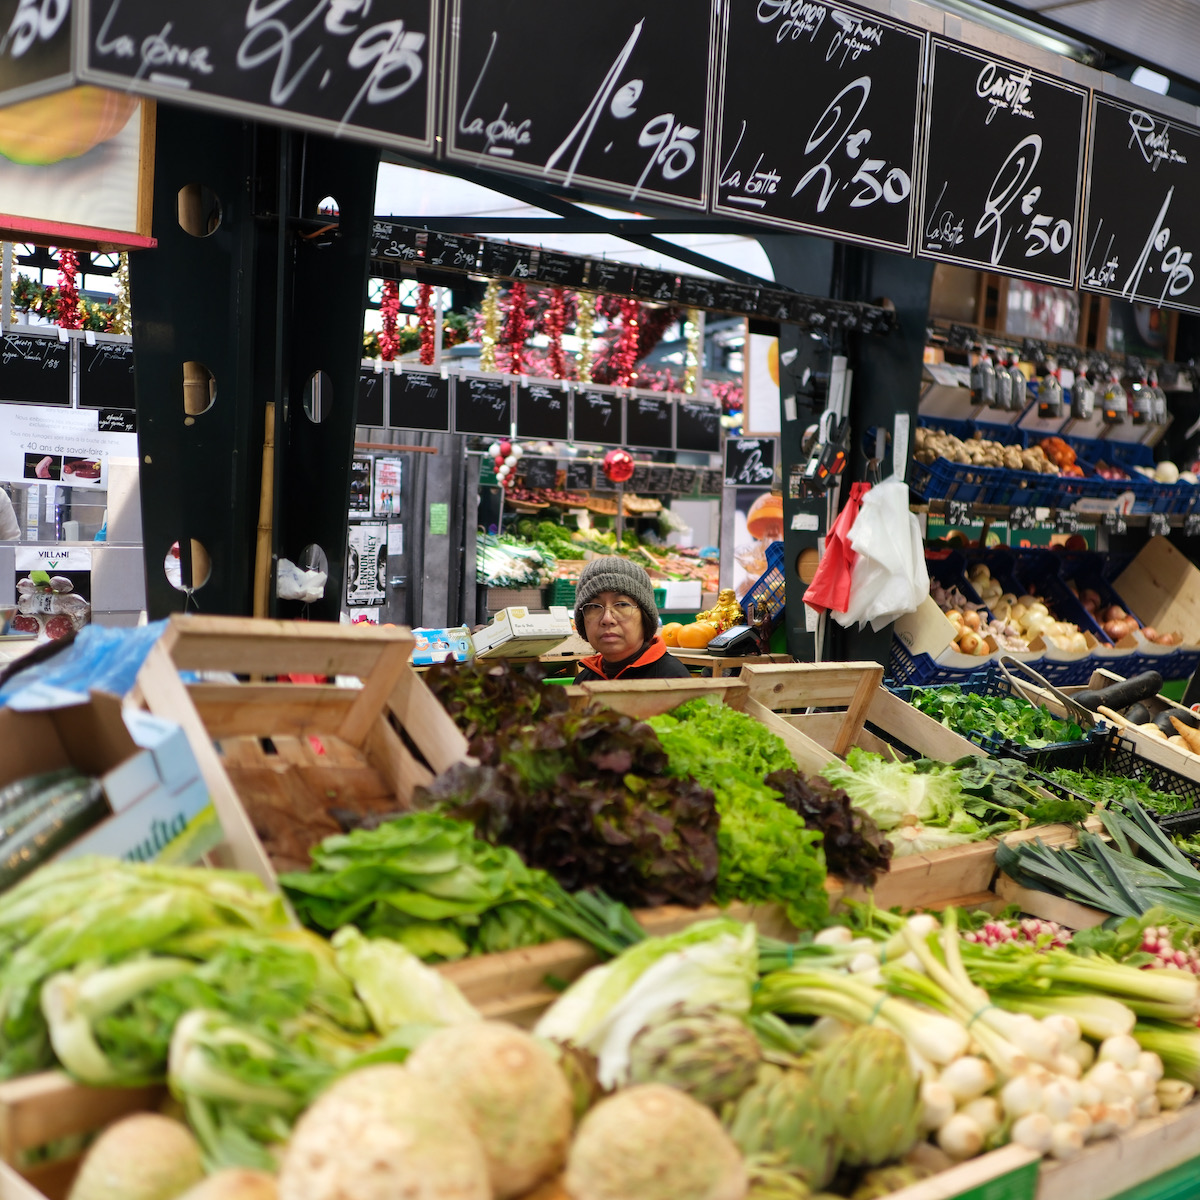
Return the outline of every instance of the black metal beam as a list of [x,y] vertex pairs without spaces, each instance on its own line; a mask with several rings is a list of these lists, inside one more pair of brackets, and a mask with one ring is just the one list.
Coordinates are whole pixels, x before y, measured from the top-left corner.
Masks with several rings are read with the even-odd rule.
[[484,235],[505,234],[605,234],[628,239],[626,232],[641,235],[651,230],[658,234],[716,234],[755,237],[754,231],[743,223],[715,218],[691,218],[619,219],[581,213],[578,217],[508,218],[500,217],[471,217],[415,215],[406,216],[390,215],[377,217],[392,223],[419,227],[427,225],[444,233]]

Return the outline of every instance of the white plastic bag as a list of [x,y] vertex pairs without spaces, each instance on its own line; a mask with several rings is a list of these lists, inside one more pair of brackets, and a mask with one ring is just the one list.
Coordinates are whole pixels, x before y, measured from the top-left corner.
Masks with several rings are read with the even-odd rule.
[[915,611],[929,594],[929,581],[919,523],[909,509],[909,489],[903,482],[890,478],[868,492],[849,536],[850,545],[858,556],[852,571],[849,605],[845,613],[834,612],[833,616],[844,628],[856,623],[862,628],[869,624],[877,632],[901,615]]
[[308,603],[321,599],[324,593],[327,576],[325,572],[300,568],[285,558],[280,558],[277,564],[277,576],[276,591],[279,599],[298,600]]

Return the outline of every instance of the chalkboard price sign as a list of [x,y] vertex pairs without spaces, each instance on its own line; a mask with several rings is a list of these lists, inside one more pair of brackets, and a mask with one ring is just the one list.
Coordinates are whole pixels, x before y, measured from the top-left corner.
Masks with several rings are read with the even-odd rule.
[[638,297],[651,302],[668,303],[675,299],[679,279],[672,273],[637,267],[634,285],[635,293]]
[[618,445],[623,443],[622,403],[614,391],[587,387],[575,391],[573,403],[574,424],[573,439],[579,442],[607,445]]
[[0,28],[7,32],[0,45],[0,106],[8,106],[22,100],[55,90],[55,79],[61,80],[60,87],[70,87],[72,22],[70,3],[32,3],[28,0],[0,0]]
[[538,252],[534,248],[496,241],[489,241],[484,244],[482,256],[482,272],[486,275],[520,281],[530,279],[533,274],[533,263]]
[[695,20],[669,5],[648,5],[631,0],[609,0],[601,14],[587,5],[565,5],[559,0],[454,0],[451,7],[445,157],[566,184],[588,185],[622,195],[626,199],[656,198],[672,204],[703,208],[706,200],[710,138],[707,121],[719,0],[704,0]]
[[1069,287],[1075,283],[1088,91],[1025,66],[934,37],[926,112],[927,135],[917,250],[924,257]]
[[477,239],[434,232],[429,232],[424,235],[423,262],[429,268],[468,271],[476,270],[483,247],[483,243]]
[[704,309],[713,309],[717,307],[716,301],[718,280],[699,277],[682,277],[680,283],[678,297],[679,303],[685,307],[694,307]]
[[442,379],[439,373],[407,371],[399,375],[393,374],[390,381],[388,424],[389,428],[436,432],[450,432],[450,380]]
[[543,440],[564,441],[568,440],[569,394],[563,387],[556,383],[522,385],[517,388],[517,437]]
[[523,476],[525,488],[552,488],[556,487],[557,469],[557,463],[555,459],[527,456],[523,456],[520,460],[520,469]]
[[637,268],[632,265],[604,260],[591,260],[587,286],[591,290],[620,296],[633,294]]
[[724,484],[724,472],[720,469],[712,469],[701,472],[700,477],[700,494],[705,495],[717,495],[722,491]]
[[666,494],[671,492],[673,486],[674,468],[669,465],[656,465],[651,468],[648,481],[645,489],[652,494]]
[[695,401],[683,401],[678,404],[676,446],[677,450],[704,453],[719,453],[721,440],[720,411],[716,405]]
[[676,466],[673,470],[671,489],[672,494],[679,495],[688,495],[695,489],[698,473],[697,468]]
[[172,4],[166,16],[161,0],[81,0],[85,61],[81,74],[86,81],[163,98],[177,103],[415,150],[434,150],[434,91],[441,59],[436,0],[387,0],[387,4],[339,3],[328,5],[232,0],[218,16],[204,4]]
[[372,261],[373,272],[389,278],[398,278],[403,264],[418,264],[422,258],[422,244],[423,234],[418,230],[384,221],[374,221],[372,226],[369,256]]
[[135,406],[133,346],[128,342],[104,342],[92,344],[81,343],[79,347],[79,405],[88,408],[133,410]]
[[634,394],[626,400],[626,427],[625,440],[629,446],[665,449],[672,449],[674,444],[673,413],[674,405],[668,397],[660,394]]
[[727,487],[769,487],[774,479],[776,442],[772,439],[731,439],[726,442],[724,482]]
[[385,377],[383,372],[376,372],[371,366],[360,369],[356,416],[356,424],[375,427],[383,427],[385,423],[384,407],[385,385]]
[[593,489],[595,476],[595,463],[588,461],[572,461],[567,463],[566,474],[566,489],[573,491],[586,491]]
[[640,463],[635,465],[633,474],[628,482],[624,485],[626,490],[630,492],[639,493],[648,491],[651,481],[653,469],[649,464]]
[[1080,288],[1192,312],[1200,312],[1200,288],[1197,284],[1195,256],[1200,253],[1200,130],[1140,107],[1105,96],[1094,95]]
[[579,257],[539,249],[533,269],[536,280],[547,285],[576,289],[584,287],[587,277],[588,261]]
[[9,333],[0,338],[0,400],[66,406],[70,404],[70,343],[47,337]]
[[837,236],[858,243],[902,251],[911,250],[921,88],[925,33],[848,4],[794,3],[787,0],[727,4],[727,37],[721,77],[721,115],[715,161],[718,177],[712,210],[764,224]]
[[512,387],[508,381],[478,378],[458,378],[454,392],[454,429],[456,433],[501,437],[507,437],[511,434],[512,418]]

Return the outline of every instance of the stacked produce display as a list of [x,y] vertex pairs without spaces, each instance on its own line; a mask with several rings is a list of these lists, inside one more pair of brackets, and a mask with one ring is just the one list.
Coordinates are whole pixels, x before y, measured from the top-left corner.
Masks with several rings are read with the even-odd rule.
[[[394,811],[344,817],[347,830],[312,846],[310,868],[281,875],[282,897],[245,873],[82,860],[45,865],[0,895],[0,1076],[13,1079],[58,1066],[87,1087],[168,1086],[164,1108],[115,1122],[91,1145],[47,1146],[41,1155],[83,1154],[73,1200],[450,1196],[590,1200],[888,1196],[1005,1144],[1063,1162],[1189,1101],[1200,1078],[1200,924],[1192,841],[1159,825],[1191,801],[1107,770],[1101,757],[1068,768],[1035,756],[1080,741],[1081,728],[1017,697],[939,688],[912,697],[926,714],[969,737],[1018,747],[1024,757],[923,758],[896,747],[853,747],[818,771],[800,771],[785,739],[717,694],[671,703],[643,722],[509,667],[484,663],[429,671],[430,689],[467,737],[472,758],[443,772]],[[874,906],[869,890],[903,862],[977,847],[1026,888],[1086,905],[1113,920],[1083,930],[990,903],[910,916]],[[522,1028],[484,1016],[494,994],[473,995],[465,964],[569,939],[590,945]],[[743,917],[770,909],[787,917],[767,928]],[[663,911],[681,914],[667,932],[650,935]]]

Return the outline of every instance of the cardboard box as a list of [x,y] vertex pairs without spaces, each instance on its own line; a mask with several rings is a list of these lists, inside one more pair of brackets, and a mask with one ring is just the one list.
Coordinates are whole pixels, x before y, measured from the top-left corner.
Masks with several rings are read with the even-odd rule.
[[[148,790],[142,790],[157,762],[152,751],[139,748],[127,726],[120,698],[96,691],[91,696],[34,684],[13,696],[8,706],[0,710],[0,785],[69,765],[101,780],[114,813],[60,851],[56,858],[69,858],[84,854],[106,854],[141,861],[195,862],[222,841],[222,830],[197,770],[182,788],[166,785],[155,775]],[[195,764],[189,743],[185,760]],[[178,728],[170,722],[162,721],[163,728]]]
[[546,612],[532,612],[523,607],[509,607],[496,614],[491,623],[474,634],[473,639],[477,658],[534,657],[552,651],[572,633],[570,612],[566,607],[553,606]]
[[192,864],[213,850],[222,841],[222,830],[206,785],[201,779],[195,779],[181,790],[172,792],[162,785],[130,807],[85,834],[60,853],[59,858],[66,859],[93,854],[137,862],[155,861],[172,865]]
[[200,770],[184,730],[177,724],[142,711],[126,708],[124,715],[126,724],[136,744],[152,753],[157,770],[158,779],[172,790],[178,790],[200,776]]
[[413,665],[431,665],[452,659],[458,662],[470,661],[475,652],[470,632],[465,625],[454,628],[429,628],[412,630],[415,643],[411,659]]
[[702,584],[698,581],[666,581],[664,585],[666,593],[665,601],[662,607],[667,611],[700,611],[702,595]]
[[1154,628],[1160,633],[1181,633],[1184,647],[1195,648],[1200,634],[1200,570],[1165,537],[1151,538],[1112,585],[1130,611],[1146,625]]

